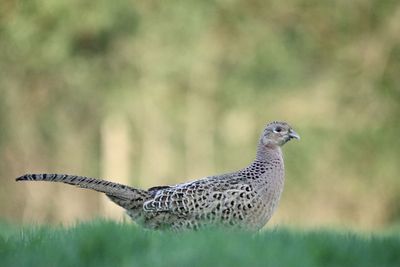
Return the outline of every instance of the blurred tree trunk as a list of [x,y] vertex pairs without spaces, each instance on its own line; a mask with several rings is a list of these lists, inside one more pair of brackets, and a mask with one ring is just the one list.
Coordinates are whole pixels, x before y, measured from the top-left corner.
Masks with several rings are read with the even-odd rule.
[[[129,185],[130,167],[129,169],[131,143],[129,133],[128,123],[124,115],[118,114],[111,114],[103,121],[101,129],[101,169],[102,177],[113,182]],[[113,203],[106,197],[101,197],[101,204],[102,216],[103,216],[117,220],[121,220],[123,216],[123,209]]]

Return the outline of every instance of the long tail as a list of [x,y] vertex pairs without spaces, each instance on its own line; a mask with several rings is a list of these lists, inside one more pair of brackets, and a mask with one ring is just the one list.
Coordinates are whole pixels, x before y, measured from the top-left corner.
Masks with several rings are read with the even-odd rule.
[[70,175],[60,174],[26,174],[22,176],[17,178],[16,177],[16,181],[39,181],[62,182],[68,184],[77,186],[83,188],[92,189],[101,192],[106,193],[110,198],[114,197],[121,200],[134,200],[148,197],[149,193],[146,191],[138,189],[124,185],[103,180],[81,176]]

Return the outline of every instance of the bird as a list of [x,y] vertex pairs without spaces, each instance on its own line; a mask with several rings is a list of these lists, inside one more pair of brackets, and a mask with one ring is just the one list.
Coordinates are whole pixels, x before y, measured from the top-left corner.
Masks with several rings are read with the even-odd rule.
[[246,167],[234,172],[210,176],[184,183],[173,185],[157,186],[146,189],[140,189],[104,180],[81,176],[61,174],[26,174],[15,179],[18,181],[39,181],[60,182],[104,193],[112,201],[124,209],[131,219],[145,228],[160,230],[170,230],[174,231],[187,230],[196,230],[209,227],[233,228],[254,231],[258,231],[267,224],[277,207],[283,190],[285,171],[281,147],[292,139],[300,139],[300,137],[288,123],[281,121],[274,121],[267,124],[260,136],[254,160]]

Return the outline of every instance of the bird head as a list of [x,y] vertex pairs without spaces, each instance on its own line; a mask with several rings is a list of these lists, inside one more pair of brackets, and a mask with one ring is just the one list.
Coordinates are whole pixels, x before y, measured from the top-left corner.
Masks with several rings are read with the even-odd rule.
[[261,141],[263,145],[271,147],[284,145],[287,142],[292,139],[300,139],[300,136],[292,129],[290,125],[285,122],[281,122],[275,121],[270,123],[269,123],[264,130],[262,135],[261,137]]

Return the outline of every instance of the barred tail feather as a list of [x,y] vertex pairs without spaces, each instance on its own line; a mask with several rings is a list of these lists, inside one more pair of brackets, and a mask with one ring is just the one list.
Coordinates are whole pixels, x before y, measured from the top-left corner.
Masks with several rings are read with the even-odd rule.
[[62,182],[68,184],[77,186],[83,188],[92,189],[101,192],[105,193],[110,196],[114,196],[120,199],[132,200],[137,198],[146,196],[148,194],[146,191],[120,184],[103,180],[81,176],[70,175],[60,174],[27,174],[17,178],[16,177],[16,181],[39,181]]

